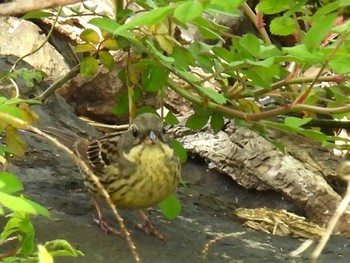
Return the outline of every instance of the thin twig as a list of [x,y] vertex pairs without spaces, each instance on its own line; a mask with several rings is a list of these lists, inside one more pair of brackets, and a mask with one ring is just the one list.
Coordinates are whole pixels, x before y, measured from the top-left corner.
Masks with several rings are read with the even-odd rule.
[[312,260],[317,260],[328,241],[335,228],[335,227],[338,222],[340,217],[343,215],[347,208],[350,202],[350,163],[349,161],[344,163],[343,163],[338,173],[341,177],[347,180],[348,184],[346,193],[343,199],[337,208],[334,215],[333,216],[329,222],[325,233],[320,240],[318,244],[314,250],[311,255]]
[[59,88],[65,83],[69,80],[71,79],[79,73],[80,69],[80,63],[73,68],[65,75],[63,76],[55,82],[42,93],[34,99],[40,100],[38,101],[44,102],[50,95],[54,93],[55,90]]
[[207,256],[209,249],[209,247],[215,243],[216,243],[224,239],[229,238],[238,238],[246,233],[247,232],[236,232],[238,233],[221,234],[216,237],[212,239],[207,242],[202,250],[201,255],[202,253],[202,259],[205,259]]

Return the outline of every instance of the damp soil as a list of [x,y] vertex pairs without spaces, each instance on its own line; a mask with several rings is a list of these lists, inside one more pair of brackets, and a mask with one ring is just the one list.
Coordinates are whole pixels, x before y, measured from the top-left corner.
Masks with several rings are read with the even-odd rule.
[[[166,236],[166,240],[162,241],[135,228],[134,224],[139,222],[138,214],[134,211],[120,211],[135,243],[142,262],[148,263],[167,262],[171,263],[206,262],[309,262],[307,253],[299,258],[290,258],[289,253],[299,247],[304,240],[287,237],[278,237],[246,228],[233,214],[234,209],[238,207],[254,208],[258,207],[281,208],[300,214],[300,210],[277,193],[246,190],[234,182],[227,176],[208,169],[204,161],[197,158],[191,159],[183,165],[182,174],[187,186],[180,186],[176,194],[182,205],[181,215],[171,221],[166,220],[156,207],[148,209],[147,212],[156,228]],[[26,133],[22,135],[29,145],[24,160],[13,160],[9,170],[18,175],[25,187],[25,194],[50,210],[51,218],[34,217],[33,221],[36,231],[36,239],[39,244],[54,239],[65,239],[86,255],[82,257],[55,257],[56,263],[135,262],[125,239],[121,236],[117,236],[104,233],[93,221],[94,210],[90,195],[84,186],[76,165],[67,155],[43,139]],[[89,130],[68,112],[69,108],[60,106],[54,100],[53,105],[36,109],[41,116],[41,126],[61,126],[68,123],[76,130]],[[333,237],[318,262],[348,262],[350,239],[343,237]],[[109,224],[118,228],[118,224],[107,207],[103,207],[104,215]],[[203,250],[207,244],[216,238],[226,235],[230,236],[211,243],[205,255]]]

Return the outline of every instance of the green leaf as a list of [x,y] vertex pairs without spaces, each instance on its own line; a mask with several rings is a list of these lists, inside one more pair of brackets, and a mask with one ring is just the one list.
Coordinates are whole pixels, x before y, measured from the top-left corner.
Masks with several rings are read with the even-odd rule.
[[107,68],[111,71],[114,67],[115,66],[115,62],[113,56],[107,51],[101,50],[98,54],[100,62]]
[[0,192],[0,203],[4,206],[8,208],[13,211],[18,211],[33,214],[38,214],[43,215],[48,217],[49,216],[49,212],[45,208],[34,202],[23,197],[16,197],[6,193]]
[[252,56],[257,57],[259,57],[258,56],[260,52],[260,43],[257,37],[250,33],[245,35],[239,39],[239,44],[240,44],[242,48],[246,49]]
[[296,27],[294,19],[290,17],[277,17],[273,19],[270,24],[270,30],[272,34],[277,35],[284,36],[292,34],[296,31]]
[[323,18],[316,21],[315,22],[305,36],[305,43],[306,47],[310,50],[314,50],[319,48],[321,43],[324,38],[330,31],[334,24],[335,20],[337,17],[337,13],[333,13],[328,15],[323,17]]
[[0,191],[6,193],[12,193],[23,190],[23,186],[17,178],[16,176],[10,173],[1,172],[0,175]]
[[273,0],[263,0],[265,1],[260,1],[258,5],[257,4],[256,9],[259,12],[266,14],[273,14],[281,12],[289,9],[291,4],[291,1],[289,0],[277,0],[279,1]]
[[21,114],[21,113],[20,109],[16,107],[17,106],[2,104],[4,105],[0,105],[0,113],[5,113],[10,115],[14,117],[20,118]]
[[329,67],[334,71],[339,74],[345,74],[350,72],[350,65],[349,61],[350,59],[350,55],[348,54],[342,54],[340,55],[338,54],[334,56],[334,57],[329,63]]
[[55,257],[58,256],[71,256],[75,257],[80,256],[84,256],[84,254],[80,251],[76,249],[69,243],[65,240],[56,239],[58,240],[53,240],[45,243],[45,247],[50,254]]
[[102,30],[106,31],[107,32],[112,33],[120,27],[121,25],[116,22],[115,20],[108,18],[95,18],[91,20],[90,21],[91,24],[96,26]]
[[6,141],[8,150],[12,153],[18,157],[20,157],[24,156],[25,149],[26,145],[24,141],[22,139],[17,133],[17,129],[13,127],[7,127],[6,130]]
[[22,15],[22,19],[28,19],[26,20],[30,19],[43,18],[54,16],[54,14],[50,12],[40,11],[33,11],[28,13],[23,16]]
[[332,28],[332,32],[333,31],[336,33],[340,34],[348,32],[350,29],[350,20],[348,20],[348,21],[338,26]]
[[97,44],[101,41],[100,40],[98,33],[95,30],[91,29],[88,28],[88,29],[83,30],[80,35],[80,37],[83,41],[90,42],[96,44]]
[[113,114],[120,115],[127,113],[129,109],[129,105],[128,94],[127,92],[123,92],[119,94],[118,93],[117,102],[116,106],[112,109]]
[[160,203],[158,205],[164,216],[169,220],[171,220],[175,218],[180,214],[181,210],[181,206],[177,198],[173,195],[172,195]]
[[54,261],[52,255],[48,252],[44,246],[40,245],[38,245],[38,255],[39,263],[54,263]]
[[165,117],[165,122],[170,125],[176,125],[180,122],[179,121],[174,114],[170,111],[169,111]]
[[228,16],[232,16],[235,17],[240,16],[241,12],[239,9],[239,8],[243,2],[246,2],[243,0],[232,0],[228,1],[218,0],[211,0],[210,3],[209,7],[210,11],[214,11],[216,13],[220,13]]
[[301,60],[302,62],[309,63],[322,63],[324,58],[323,54],[321,52],[315,51],[312,52],[308,50],[304,44],[303,44],[292,47],[282,48],[283,51],[288,53],[292,56],[296,58]]
[[217,133],[222,130],[222,129],[224,126],[224,119],[221,113],[215,111],[211,117],[211,121],[210,123],[212,128],[215,133]]
[[201,3],[198,1],[196,0],[192,1],[193,0],[184,2],[177,7],[174,12],[174,17],[180,21],[180,22],[185,23],[194,19],[200,16],[202,16],[201,15],[203,11],[203,7]]
[[310,138],[321,142],[327,140],[328,136],[323,133],[318,131],[312,130],[310,130],[302,129],[298,131],[298,132],[303,135]]
[[124,32],[137,26],[149,26],[162,22],[168,15],[172,13],[175,7],[171,5],[170,5],[163,7],[146,12],[141,15],[138,16],[129,22],[117,28],[112,32],[116,35],[118,35]]
[[173,140],[172,142],[172,146],[174,150],[178,156],[180,160],[181,163],[185,163],[187,160],[187,153],[185,149],[182,144],[178,141],[177,140]]
[[291,117],[287,117],[284,119],[284,123],[289,126],[292,127],[298,128],[299,127],[308,123],[313,119],[311,118],[303,118]]
[[97,71],[98,67],[98,63],[96,59],[94,57],[90,56],[88,56],[83,59],[80,65],[80,72],[82,77],[85,78],[89,78],[94,76]]
[[115,39],[113,39],[109,38],[102,42],[102,46],[110,50],[118,50],[119,48],[118,41]]
[[225,103],[226,103],[227,100],[224,95],[217,92],[213,90],[202,86],[198,86],[198,89],[215,102],[221,105]]
[[83,43],[85,44],[79,44],[74,47],[74,52],[79,53],[88,52],[92,52],[92,53],[96,51],[96,49],[92,44],[88,43]]
[[209,118],[209,115],[200,115],[195,113],[188,118],[186,122],[186,127],[190,128],[191,129],[200,129],[205,126],[208,122]]
[[168,79],[168,70],[163,67],[161,67],[157,65],[148,65],[142,77],[142,85],[143,89],[147,92],[157,92],[162,89],[165,85]]

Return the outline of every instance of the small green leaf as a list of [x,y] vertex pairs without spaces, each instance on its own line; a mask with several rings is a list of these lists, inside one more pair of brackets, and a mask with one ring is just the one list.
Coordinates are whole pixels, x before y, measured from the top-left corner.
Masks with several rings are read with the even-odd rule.
[[217,133],[222,130],[222,129],[224,126],[224,119],[221,113],[215,111],[211,117],[211,126],[214,132]]
[[106,31],[107,32],[112,33],[120,27],[121,25],[116,22],[115,20],[108,18],[95,18],[91,20],[90,21],[91,24],[96,26],[102,30]]
[[301,60],[301,61],[311,63],[322,63],[324,58],[324,56],[321,52],[317,51],[312,51],[314,52],[309,51],[304,44],[300,44],[293,47],[290,47],[282,48],[283,51],[289,53],[291,56]]
[[263,0],[265,1],[260,1],[258,5],[257,4],[256,9],[259,12],[266,14],[273,14],[281,12],[286,10],[290,8],[291,1],[289,0],[278,0],[280,1],[272,0]]
[[334,22],[337,17],[337,13],[333,13],[326,16],[325,15],[322,19],[315,21],[315,22],[305,36],[305,43],[306,47],[310,50],[314,50],[319,48],[321,43],[324,38],[330,31],[334,24]]
[[88,56],[83,59],[80,65],[80,72],[82,77],[85,78],[89,78],[94,76],[97,71],[98,67],[98,63],[96,59],[94,57],[90,56]]
[[277,17],[273,19],[270,24],[270,30],[272,34],[277,35],[284,36],[292,34],[295,32],[297,27],[296,27],[294,19],[290,17]]
[[54,261],[52,255],[48,252],[44,246],[40,245],[38,245],[38,253],[39,263],[53,263]]
[[142,85],[143,89],[147,92],[157,92],[162,89],[165,85],[168,79],[168,70],[164,68],[157,65],[148,65],[142,77]]
[[17,129],[13,127],[7,127],[6,130],[6,141],[8,150],[12,153],[18,157],[20,157],[24,156],[24,154],[26,146],[25,142],[22,139],[18,134],[17,131]]
[[74,47],[74,52],[78,53],[89,52],[95,52],[96,50],[96,49],[92,44],[88,43],[83,43],[85,44],[79,44]]
[[91,29],[88,28],[88,29],[83,30],[81,34],[80,33],[80,37],[83,41],[90,42],[96,44],[98,44],[100,40],[98,33],[95,30]]
[[144,13],[134,18],[134,19],[127,23],[117,28],[112,32],[116,35],[123,34],[124,36],[125,31],[126,31],[135,27],[136,26],[149,26],[162,22],[168,15],[172,13],[175,7],[171,5],[166,6],[158,8]]
[[213,90],[202,86],[198,86],[198,89],[201,91],[207,96],[215,102],[222,105],[222,104],[226,103],[227,100],[225,96],[224,95]]
[[102,46],[110,50],[118,50],[119,48],[118,41],[115,39],[109,38],[105,40],[104,40],[102,44]]
[[0,191],[6,193],[12,193],[23,190],[23,186],[15,175],[8,173],[3,172],[1,173],[0,174]]
[[174,150],[178,156],[180,160],[181,163],[185,163],[187,160],[187,153],[185,149],[182,144],[178,141],[177,140],[173,140],[172,142],[172,146]]
[[239,44],[240,44],[242,48],[246,49],[252,56],[256,57],[259,55],[260,51],[260,43],[257,37],[250,33],[245,35],[239,39]]
[[34,202],[23,197],[17,197],[6,193],[0,192],[0,203],[4,206],[8,208],[13,211],[19,211],[32,214],[38,214],[43,215],[48,217],[49,216],[49,212],[45,208]]
[[328,136],[321,132],[313,130],[309,130],[304,129],[300,130],[298,132],[303,135],[310,138],[321,142],[327,140],[327,138]]
[[54,14],[50,12],[40,11],[33,11],[28,13],[23,16],[22,15],[22,19],[29,19],[44,18],[54,16]]
[[289,126],[292,127],[298,128],[299,127],[306,124],[312,120],[312,118],[303,118],[291,117],[287,117],[284,119],[284,123]]
[[336,33],[340,34],[348,32],[350,29],[350,20],[348,20],[348,21],[338,26],[332,28],[332,32],[333,31]]
[[202,14],[203,10],[203,6],[202,5],[199,1],[195,0],[193,1],[188,1],[184,2],[177,7],[174,12],[174,17],[180,21],[180,22],[185,23],[194,19],[198,17]]
[[175,218],[180,214],[181,210],[181,206],[177,198],[173,195],[172,195],[160,203],[158,205],[164,216],[169,220],[171,220]]
[[106,51],[103,50],[98,53],[100,62],[107,68],[111,71],[114,67],[115,66],[115,62],[113,56],[107,51]]
[[127,113],[129,109],[129,105],[128,94],[127,92],[123,92],[119,94],[118,93],[117,102],[116,106],[112,109],[113,114],[120,115]]
[[193,114],[187,119],[186,123],[186,127],[190,128],[191,129],[200,129],[205,126],[208,122],[209,118],[209,115],[205,115]]
[[174,114],[170,111],[169,111],[166,116],[165,118],[165,122],[170,125],[176,125],[180,122],[179,121]]
[[45,243],[45,247],[50,254],[55,257],[58,256],[71,256],[75,257],[80,256],[84,256],[84,254],[80,251],[76,249],[69,243],[65,240],[56,239],[58,240],[53,240]]
[[345,74],[350,72],[350,65],[349,61],[350,59],[350,55],[348,54],[342,54],[340,55],[338,54],[334,56],[334,57],[329,63],[329,67],[337,73],[341,74]]

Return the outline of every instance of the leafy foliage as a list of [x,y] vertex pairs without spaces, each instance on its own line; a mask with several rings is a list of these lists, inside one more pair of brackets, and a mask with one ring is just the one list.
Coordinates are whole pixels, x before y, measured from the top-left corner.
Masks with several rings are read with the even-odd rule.
[[[197,111],[187,120],[187,126],[194,129],[199,129],[209,122],[216,133],[223,128],[223,117],[243,119],[251,123],[251,128],[264,126],[271,128],[300,132],[306,136],[334,143],[334,137],[315,135],[320,131],[316,130],[306,132],[301,130],[306,128],[291,129],[287,123],[281,122],[260,121],[271,117],[291,115],[301,119],[305,117],[315,119],[321,114],[330,115],[334,118],[347,115],[350,108],[346,100],[348,91],[348,74],[350,70],[347,64],[349,44],[348,39],[350,24],[342,19],[349,5],[346,1],[319,1],[318,6],[302,1],[285,0],[281,1],[263,0],[256,7],[256,17],[246,1],[177,1],[170,6],[165,1],[150,2],[135,1],[140,7],[140,11],[125,7],[131,19],[127,22],[104,18],[93,18],[90,23],[112,34],[119,41],[123,41],[125,47],[140,55],[140,60],[132,62],[129,66],[138,65],[137,70],[143,73],[137,75],[128,72],[129,83],[136,83],[135,75],[145,91],[155,92],[167,86],[195,104],[197,108],[205,109],[205,113]],[[240,15],[240,6],[247,13],[259,32],[248,31],[240,36],[233,35],[226,26],[215,21],[213,16],[219,13],[234,18]],[[187,42],[175,34],[176,30],[183,31],[189,27],[195,28],[200,35],[199,41]],[[317,96],[323,88],[320,83],[330,83],[321,96]],[[203,79],[216,83],[215,88],[207,86]],[[270,98],[272,102],[267,105],[260,103],[265,98]],[[171,73],[181,80],[181,84],[169,77]],[[216,45],[207,45],[208,39],[218,41]],[[200,68],[202,75],[194,72],[192,68]],[[310,76],[311,69],[318,72]],[[326,76],[326,72],[332,72],[332,76]],[[289,42],[284,46],[285,36]],[[259,120],[261,125],[255,125]]]
[[[0,172],[0,216],[5,216],[9,218],[0,235],[0,245],[15,239],[18,243],[15,250],[10,252],[8,256],[4,260],[4,262],[36,262],[38,259],[42,262],[49,262],[51,258],[59,252],[58,246],[50,248],[48,253],[49,243],[44,246],[39,246],[39,254],[36,256],[37,248],[35,242],[35,232],[30,220],[32,215],[40,215],[48,217],[49,213],[47,209],[25,197],[21,193],[23,186],[15,175],[7,172]],[[25,128],[32,122],[37,120],[37,115],[28,108],[28,104],[38,102],[16,98],[7,99],[0,96],[0,132],[5,131],[6,146],[1,146],[0,151],[0,164],[5,168],[7,164],[7,158],[12,155],[22,156],[24,152],[24,143],[17,134],[17,128]],[[81,252],[66,244],[61,250],[61,254],[73,256],[81,255]],[[58,244],[63,244],[63,241],[57,241]],[[46,261],[42,261],[44,257]]]

